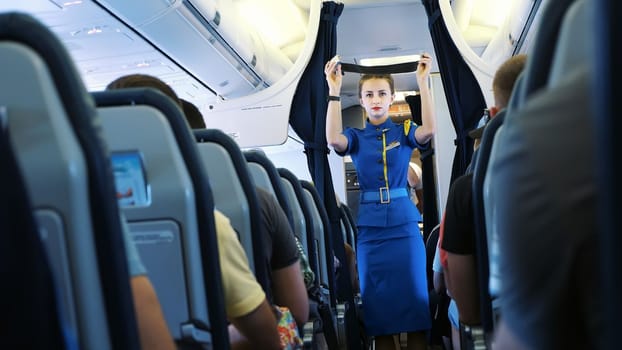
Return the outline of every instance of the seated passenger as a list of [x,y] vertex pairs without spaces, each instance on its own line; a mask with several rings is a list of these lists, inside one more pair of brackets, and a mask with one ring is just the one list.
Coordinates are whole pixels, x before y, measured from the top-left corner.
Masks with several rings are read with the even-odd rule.
[[156,77],[143,74],[132,74],[120,77],[111,82],[106,86],[106,90],[112,90],[128,88],[133,88],[148,87],[153,88],[163,93],[173,100],[179,107],[183,109],[182,102],[171,87],[163,81]]
[[124,215],[120,214],[123,232],[129,272],[131,278],[130,283],[140,340],[141,348],[144,349],[171,350],[176,349],[173,339],[169,331],[156,293],[147,275],[146,269],[143,265],[135,245],[131,239],[130,231],[125,219]]
[[[437,301],[434,305],[436,307],[432,310],[433,320],[432,333],[431,337],[440,335],[442,338],[442,343],[445,349],[454,349],[452,346],[452,335],[453,326],[449,318],[449,305],[451,301],[450,297],[448,296],[444,278],[443,268],[441,262],[441,250],[439,246],[440,241],[437,241],[432,262],[432,279],[433,293],[429,293],[435,297]],[[455,335],[459,337],[457,330]],[[440,227],[438,229],[440,232]]]
[[277,321],[272,308],[266,299],[265,293],[250,270],[247,258],[234,230],[229,221],[222,213],[215,211],[216,228],[221,269],[227,316],[232,325],[229,329],[230,338],[232,349],[280,349],[280,340],[277,331]]
[[360,294],[360,285],[356,260],[356,254],[353,249],[348,243],[344,243],[344,247],[345,251],[346,261],[350,276],[350,281],[352,286],[353,294]]
[[[276,328],[276,319],[271,306],[267,303],[264,292],[253,276],[248,265],[247,259],[234,231],[226,217],[219,212],[215,211],[216,228],[223,287],[227,317],[232,324],[229,328],[230,341],[232,349],[260,348],[271,349],[280,349],[279,337]],[[140,337],[141,347],[145,349],[172,349],[176,348],[165,321],[156,293],[147,276],[135,246],[129,238],[129,229],[123,219],[123,227],[125,235],[126,251],[131,279],[131,286]]]
[[407,176],[407,181],[409,189],[409,196],[421,214],[423,213],[423,194],[422,169],[418,164],[413,162],[409,162],[409,166]]
[[[441,246],[447,253],[447,266],[444,272],[448,290],[458,307],[460,321],[467,325],[478,325],[480,321],[480,304],[477,271],[475,259],[476,250],[474,212],[472,199],[473,173],[468,173],[456,179],[451,185],[448,196],[445,213],[443,238]],[[510,58],[499,67],[493,79],[493,93],[495,100],[495,106],[489,108],[491,117],[507,106],[515,81],[522,70],[526,60],[526,55],[518,55]],[[479,144],[479,139],[484,131],[482,127],[469,134],[475,139],[475,149]]]
[[[433,266],[434,271],[433,280],[435,291],[441,288],[445,288],[446,295],[450,298],[447,310],[447,316],[451,329],[450,340],[453,350],[461,350],[460,333],[460,325],[458,308],[454,299],[451,294],[451,290],[448,286],[450,282],[447,275],[445,273],[448,269],[448,252],[442,248],[445,230],[446,211],[441,219],[439,231],[439,240],[437,245],[437,249],[435,253],[435,261],[438,254],[438,262],[434,261]],[[442,281],[438,280],[442,277]]]
[[274,296],[274,304],[287,307],[292,313],[298,325],[302,325],[307,322],[309,313],[309,303],[295,238],[286,215],[273,195],[260,187],[255,187],[261,210],[261,221],[265,236],[264,245],[266,256],[270,259],[269,264],[271,271],[271,283]]
[[[229,329],[230,341],[233,349],[255,348],[268,349],[280,349],[280,344],[276,318],[272,308],[266,299],[265,294],[250,270],[247,258],[228,219],[221,213],[215,210],[215,218],[224,296],[226,314],[232,325]],[[107,86],[107,90],[135,87],[153,87],[166,94],[181,107],[181,103],[172,88],[158,78],[146,75],[134,74],[116,79]]]
[[183,111],[189,124],[192,129],[205,129],[206,125],[202,115],[199,110],[198,107],[189,101],[182,99],[180,99],[182,106]]

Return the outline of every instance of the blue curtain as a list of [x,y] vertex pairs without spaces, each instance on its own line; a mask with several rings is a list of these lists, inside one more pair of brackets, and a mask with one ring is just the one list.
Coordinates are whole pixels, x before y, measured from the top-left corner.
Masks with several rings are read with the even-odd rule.
[[[343,238],[340,233],[340,212],[337,206],[333,184],[327,156],[329,151],[325,135],[325,129],[328,89],[323,71],[325,63],[336,54],[336,27],[344,5],[333,2],[324,2],[314,52],[306,69],[302,76],[293,99],[289,121],[293,129],[303,139],[309,170],[316,188],[326,208],[330,223],[332,242],[326,242],[332,245],[332,249],[344,268],[346,262]],[[346,315],[348,349],[360,349],[358,326],[358,322],[355,312],[352,289],[347,268],[342,269],[337,282],[337,299],[341,302],[347,302],[350,306]]]
[[[426,242],[433,228],[439,223],[436,190],[436,181],[434,171],[434,149],[431,144],[428,149],[420,153],[420,158],[422,166],[423,196],[423,224],[424,240]],[[410,95],[405,99],[409,106],[413,122],[419,125],[422,125],[421,106],[421,100],[420,95]]]
[[475,128],[483,113],[486,104],[479,85],[472,72],[451,39],[441,14],[438,0],[422,0],[428,16],[428,23],[436,55],[450,114],[457,136],[455,141],[456,149],[451,178],[452,182],[457,177],[464,173],[471,159],[473,148],[473,140],[468,137],[468,131]]

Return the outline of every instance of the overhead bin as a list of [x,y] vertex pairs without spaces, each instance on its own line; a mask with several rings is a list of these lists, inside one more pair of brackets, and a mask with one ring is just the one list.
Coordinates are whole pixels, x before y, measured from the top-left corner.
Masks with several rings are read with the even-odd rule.
[[263,89],[278,81],[292,67],[292,62],[280,50],[253,33],[239,17],[234,3],[230,0],[195,0],[191,1],[171,0],[152,0],[136,2],[121,0],[97,0],[100,4],[113,13],[194,75],[223,99],[242,97]]
[[453,42],[475,75],[487,101],[493,101],[492,92],[490,88],[494,74],[499,65],[512,55],[524,51],[530,39],[522,35],[529,30],[542,0],[515,0],[510,2],[487,0],[463,0],[459,1],[437,0],[444,22]]
[[247,64],[250,64],[257,74],[270,86],[283,76],[292,65],[292,63],[286,55],[273,45],[263,39],[249,27],[245,21],[240,17],[233,1],[229,0],[193,0],[187,2],[197,10],[203,18],[207,20],[223,38],[238,54]]
[[[109,0],[93,0],[116,16],[151,42],[178,64],[211,89],[219,98],[213,98],[200,109],[209,128],[219,129],[233,137],[240,147],[245,148],[279,145],[287,141],[290,106],[299,80],[313,52],[320,21],[322,2],[306,0],[295,0],[287,6],[296,6],[302,13],[308,11],[308,19],[304,33],[304,43],[299,46],[300,52],[296,55],[289,52],[296,43],[285,45],[288,55],[260,36],[249,30],[238,17],[236,0],[145,0],[141,1]],[[306,3],[307,7],[301,7],[299,3]]]

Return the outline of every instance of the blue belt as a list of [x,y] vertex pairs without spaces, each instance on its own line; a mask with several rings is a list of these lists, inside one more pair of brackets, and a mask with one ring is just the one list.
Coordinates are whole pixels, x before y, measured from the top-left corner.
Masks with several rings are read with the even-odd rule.
[[404,188],[400,188],[387,190],[385,186],[376,191],[368,191],[362,192],[361,198],[363,202],[372,202],[389,203],[391,199],[395,198],[406,197],[408,196],[408,191]]

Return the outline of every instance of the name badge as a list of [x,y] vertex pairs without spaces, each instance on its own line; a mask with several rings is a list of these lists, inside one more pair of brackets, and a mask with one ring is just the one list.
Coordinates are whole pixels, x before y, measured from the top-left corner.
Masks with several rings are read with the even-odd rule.
[[391,143],[392,144],[387,145],[386,150],[387,151],[397,147],[400,146],[400,142],[399,141],[395,141]]

